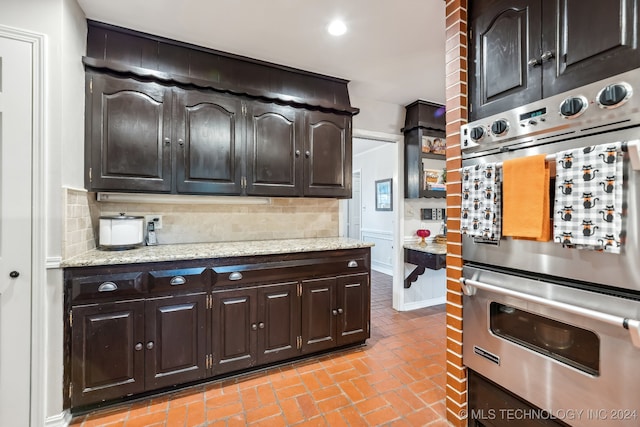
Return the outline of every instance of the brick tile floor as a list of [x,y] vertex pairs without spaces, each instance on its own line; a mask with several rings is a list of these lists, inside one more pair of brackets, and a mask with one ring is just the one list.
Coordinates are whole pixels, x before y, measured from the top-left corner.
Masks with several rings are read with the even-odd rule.
[[123,427],[268,426],[424,426],[437,427],[450,425],[445,421],[445,309],[443,305],[406,312],[397,312],[392,307],[392,292],[391,277],[372,270],[371,335],[366,346],[311,358],[262,371],[205,384],[174,393],[118,406],[75,417],[71,423],[71,427]]

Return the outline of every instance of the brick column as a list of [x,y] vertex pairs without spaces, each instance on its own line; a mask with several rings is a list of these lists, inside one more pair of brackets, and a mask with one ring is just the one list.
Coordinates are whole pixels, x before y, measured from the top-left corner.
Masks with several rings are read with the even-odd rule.
[[468,0],[446,0],[446,134],[447,148],[446,153],[447,163],[447,297],[447,364],[446,397],[447,418],[454,426],[462,427],[467,425],[466,416],[467,400],[466,371],[462,363],[462,295],[459,282],[462,270],[460,222],[461,212],[461,176],[459,170],[461,166],[460,126],[467,122],[467,8]]

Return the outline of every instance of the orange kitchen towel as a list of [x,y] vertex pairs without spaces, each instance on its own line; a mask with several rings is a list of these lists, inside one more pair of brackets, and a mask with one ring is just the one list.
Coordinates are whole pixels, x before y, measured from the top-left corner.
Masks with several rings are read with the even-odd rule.
[[545,159],[545,154],[503,161],[503,235],[508,236],[533,239],[540,241],[548,241],[551,237],[551,231],[549,201],[549,194],[550,176],[549,167]]

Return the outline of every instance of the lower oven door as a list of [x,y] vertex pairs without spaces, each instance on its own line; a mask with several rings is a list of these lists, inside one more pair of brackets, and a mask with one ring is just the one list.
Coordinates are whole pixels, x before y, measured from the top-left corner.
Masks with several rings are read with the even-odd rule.
[[640,327],[637,319],[640,315],[640,302],[490,270],[465,265],[463,273],[464,290],[463,355],[465,365],[571,426],[640,426]]

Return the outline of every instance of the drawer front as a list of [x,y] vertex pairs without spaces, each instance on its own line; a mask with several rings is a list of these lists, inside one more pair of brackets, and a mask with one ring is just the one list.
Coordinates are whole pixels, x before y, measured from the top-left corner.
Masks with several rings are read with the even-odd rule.
[[296,280],[308,278],[367,272],[369,271],[369,260],[363,255],[351,257],[307,259],[253,264],[246,264],[219,266],[213,267],[214,277],[214,286],[238,286],[264,283],[285,280]]
[[144,286],[145,272],[126,272],[110,274],[73,277],[71,280],[72,294],[72,302],[86,301],[88,300],[139,296],[143,295],[146,291]]
[[149,272],[149,288],[151,292],[162,292],[166,291],[175,292],[208,290],[211,284],[211,270],[203,267],[188,268],[165,270],[155,270]]

